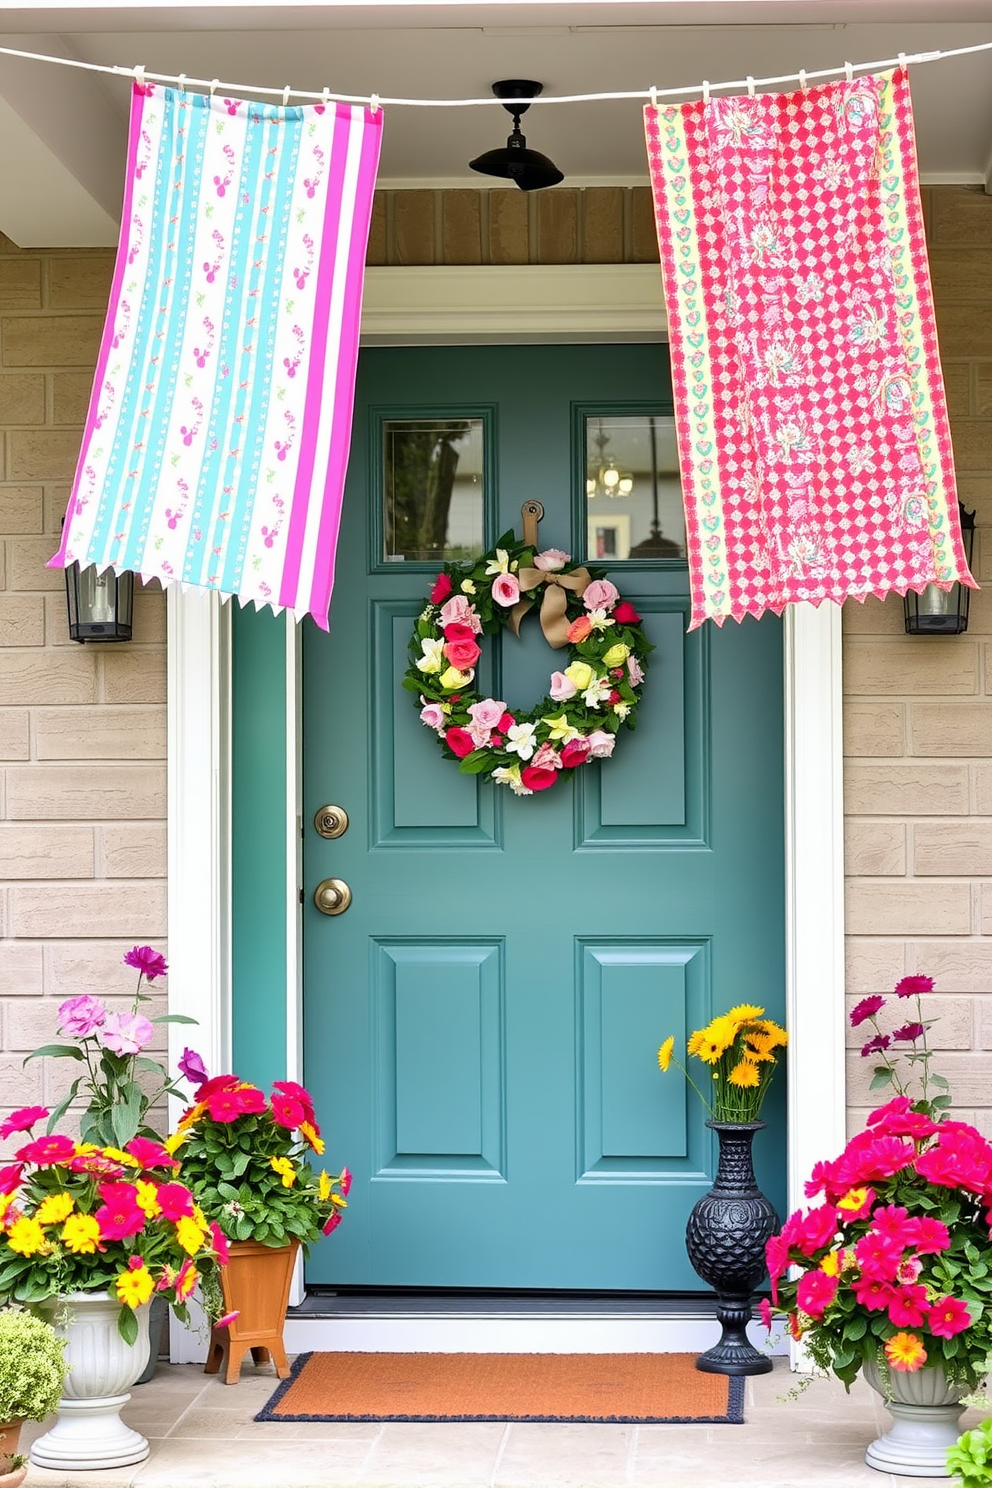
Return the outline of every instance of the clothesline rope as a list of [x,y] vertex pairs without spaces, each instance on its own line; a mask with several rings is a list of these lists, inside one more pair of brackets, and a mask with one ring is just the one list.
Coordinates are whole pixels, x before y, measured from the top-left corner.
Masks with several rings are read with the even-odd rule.
[[[250,84],[224,83],[216,79],[192,79],[185,74],[173,75],[150,71],[142,65],[130,66],[97,64],[72,58],[52,56],[0,46],[0,54],[113,75],[133,77],[138,82],[152,81],[235,96],[256,95],[279,98],[285,107],[290,97],[302,100],[364,104],[375,112],[381,107],[453,108],[503,106],[503,101],[494,97],[451,99],[422,99],[336,93],[325,88],[319,91],[297,90],[287,85],[271,88]],[[542,95],[528,102],[534,105],[565,104],[606,101],[661,101],[700,94],[707,102],[713,90],[744,90],[753,95],[756,90],[798,82],[805,89],[811,81],[845,75],[851,80],[855,72],[881,72],[900,65],[914,65],[992,50],[992,41],[963,47],[898,55],[894,58],[853,64],[848,61],[828,68],[757,79],[752,77],[724,82],[704,81],[682,88],[659,88],[563,95]]]

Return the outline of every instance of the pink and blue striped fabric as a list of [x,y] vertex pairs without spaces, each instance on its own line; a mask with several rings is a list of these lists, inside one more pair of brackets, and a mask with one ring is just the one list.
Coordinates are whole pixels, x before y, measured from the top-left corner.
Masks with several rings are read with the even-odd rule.
[[59,550],[49,566],[92,565],[194,586],[312,618],[326,630],[350,437],[365,255],[381,137],[382,113],[339,104],[283,108],[136,83],[133,91],[123,221],[112,290],[82,445]]

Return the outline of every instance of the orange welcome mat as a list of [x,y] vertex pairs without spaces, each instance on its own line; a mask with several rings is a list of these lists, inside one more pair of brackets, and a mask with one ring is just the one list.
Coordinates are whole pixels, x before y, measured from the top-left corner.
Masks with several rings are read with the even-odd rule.
[[255,1420],[264,1421],[534,1421],[653,1423],[743,1423],[743,1379],[697,1372],[694,1355],[645,1353],[615,1354],[542,1354],[307,1352],[296,1358],[290,1377],[281,1384]]

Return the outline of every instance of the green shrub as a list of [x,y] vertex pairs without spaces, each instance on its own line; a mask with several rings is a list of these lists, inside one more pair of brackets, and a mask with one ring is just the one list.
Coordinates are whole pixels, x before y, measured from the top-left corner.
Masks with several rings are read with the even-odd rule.
[[22,1419],[42,1420],[57,1408],[67,1370],[64,1354],[65,1344],[47,1323],[27,1312],[11,1309],[0,1311],[0,1421],[5,1422]]

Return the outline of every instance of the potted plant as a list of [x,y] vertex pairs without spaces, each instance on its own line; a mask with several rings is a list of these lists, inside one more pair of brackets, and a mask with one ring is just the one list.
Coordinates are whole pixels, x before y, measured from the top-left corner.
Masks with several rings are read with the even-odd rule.
[[674,1036],[669,1036],[658,1051],[659,1066],[666,1074],[674,1063],[711,1114],[707,1124],[716,1132],[719,1146],[718,1164],[713,1188],[694,1205],[686,1229],[687,1252],[694,1269],[716,1292],[721,1338],[695,1362],[699,1370],[738,1376],[768,1372],[772,1361],[752,1346],[745,1329],[752,1316],[752,1296],[765,1271],[764,1245],[779,1222],[772,1203],[758,1190],[751,1161],[754,1134],[765,1126],[759,1115],[777,1063],[777,1052],[787,1044],[787,1033],[757,1006],[742,1004],[713,1019],[708,1026],[691,1034],[686,1051],[709,1069],[712,1103],[703,1093],[674,1054]]
[[10,1308],[0,1311],[0,1488],[16,1488],[25,1475],[25,1459],[17,1450],[23,1420],[41,1421],[58,1407],[66,1374],[65,1343],[48,1324],[25,1310]]
[[226,1354],[225,1382],[237,1383],[243,1358],[249,1350],[256,1362],[273,1360],[280,1379],[289,1373],[282,1335],[294,1265],[301,1245],[305,1253],[321,1233],[328,1234],[340,1223],[352,1179],[346,1167],[336,1176],[314,1171],[307,1157],[325,1150],[310,1095],[299,1083],[275,1081],[271,1096],[233,1074],[209,1078],[198,1055],[187,1049],[178,1067],[195,1088],[195,1100],[166,1144],[170,1151],[181,1156],[183,1175],[203,1209],[218,1225],[229,1243],[229,1257],[218,1279],[228,1317],[214,1328],[206,1372],[217,1373]]
[[[912,975],[899,981],[894,996],[915,999],[914,1014],[886,1033],[877,1020],[887,1001],[877,994],[860,1001],[850,1015],[853,1027],[868,1023],[873,1032],[862,1048],[863,1058],[877,1057],[873,1086],[893,1093],[835,1160],[816,1163],[805,1193],[819,1202],[811,1209],[794,1213],[766,1248],[773,1300],[761,1304],[766,1324],[779,1313],[818,1369],[835,1374],[849,1387],[859,1372],[884,1396],[895,1425],[867,1449],[868,1464],[887,1472],[947,1476],[946,1453],[956,1440],[963,1398],[985,1378],[992,1354],[992,1266],[988,1252],[992,1203],[992,1148],[972,1125],[948,1118],[948,1082],[930,1070],[929,1021],[923,1015],[921,997],[933,989],[932,978]],[[921,1092],[914,1100],[899,1073],[899,1058],[920,1078]]]
[[[14,1162],[0,1170],[0,1303],[16,1302],[39,1309],[67,1341],[70,1368],[56,1426],[33,1445],[31,1459],[40,1465],[61,1468],[116,1466],[142,1460],[149,1450],[146,1440],[122,1424],[118,1413],[148,1357],[148,1315],[150,1298],[160,1294],[185,1321],[189,1296],[198,1279],[215,1275],[225,1238],[206,1218],[190,1191],[176,1176],[178,1164],[160,1142],[136,1135],[123,1149],[79,1142],[66,1135],[53,1133],[29,1140],[16,1151]],[[28,1133],[50,1115],[46,1107],[29,1107],[13,1113],[0,1127],[0,1137]]]
[[[948,1472],[955,1477],[961,1488],[989,1488],[992,1483],[992,1418],[983,1421],[974,1429],[964,1432],[947,1452],[946,1463]],[[981,1404],[988,1408],[989,1401],[982,1399]]]

